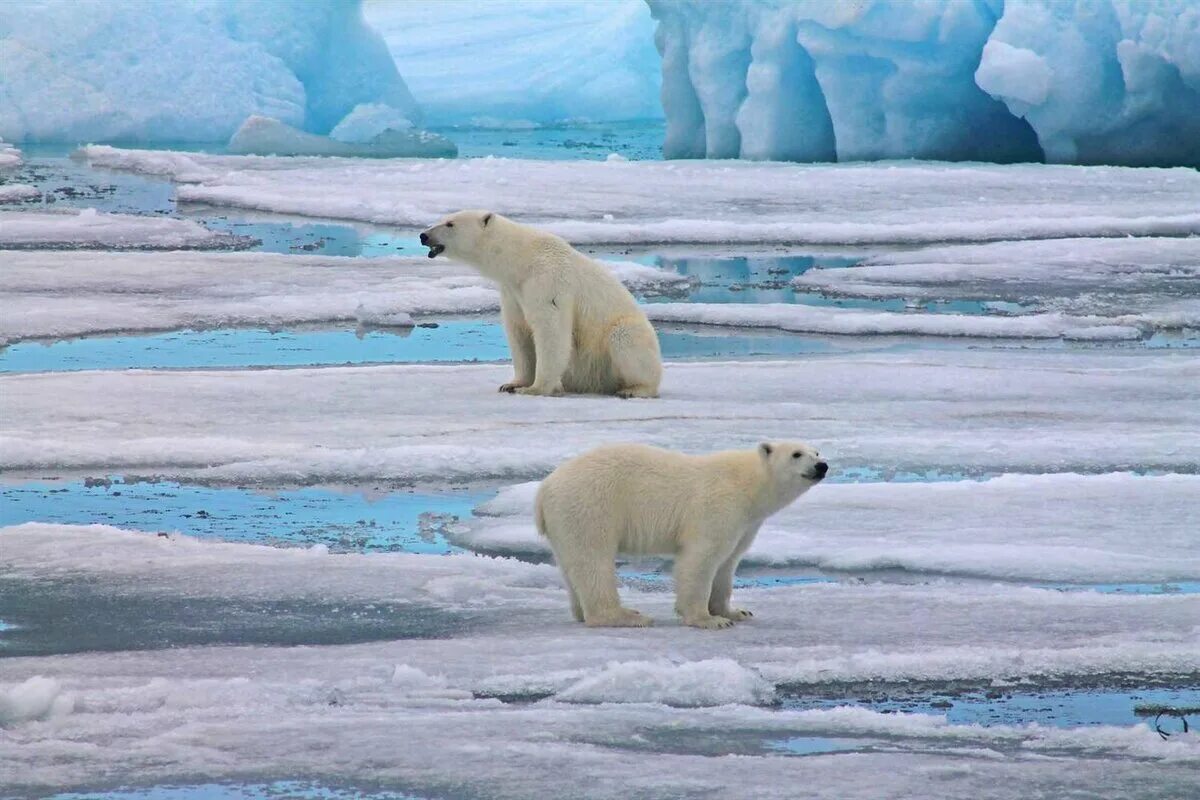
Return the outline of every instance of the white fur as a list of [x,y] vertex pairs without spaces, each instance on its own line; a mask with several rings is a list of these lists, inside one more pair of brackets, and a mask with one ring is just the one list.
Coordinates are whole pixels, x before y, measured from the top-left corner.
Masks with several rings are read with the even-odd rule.
[[686,624],[704,628],[723,628],[751,614],[729,606],[736,567],[766,518],[787,506],[822,478],[826,468],[815,450],[799,442],[762,443],[757,449],[719,452],[706,455],[687,455],[642,445],[628,444],[601,447],[560,465],[541,485],[534,505],[537,530],[549,540],[567,585],[574,617],[590,626],[648,626],[651,619],[619,605],[614,561],[618,553],[675,555],[676,609]]
[[661,356],[656,333],[630,293],[609,271],[556,236],[485,211],[462,211],[450,216],[422,233],[422,242],[431,246],[431,258],[443,250],[450,257],[467,263],[500,285],[502,316],[513,359],[514,379],[499,390],[524,394],[557,395],[564,392],[614,394],[624,397],[657,397],[661,378]]

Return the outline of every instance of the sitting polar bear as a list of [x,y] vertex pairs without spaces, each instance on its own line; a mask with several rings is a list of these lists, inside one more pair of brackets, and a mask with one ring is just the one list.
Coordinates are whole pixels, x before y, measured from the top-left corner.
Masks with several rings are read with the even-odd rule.
[[825,477],[829,467],[812,448],[799,442],[761,443],[756,450],[718,452],[706,455],[688,455],[636,444],[601,447],[560,465],[541,485],[534,504],[537,529],[549,541],[568,588],[573,616],[589,626],[650,626],[651,619],[619,604],[614,560],[618,553],[675,555],[676,611],[687,625],[705,628],[723,628],[752,614],[729,606],[735,568],[766,518],[784,508]]
[[460,211],[424,231],[419,237],[432,259],[443,252],[470,265],[500,285],[502,317],[513,360],[514,379],[499,388],[504,392],[540,395],[559,395],[564,392],[614,394],[623,397],[657,397],[662,373],[660,347],[654,330],[630,293],[606,268],[572,248],[565,240],[486,211]]

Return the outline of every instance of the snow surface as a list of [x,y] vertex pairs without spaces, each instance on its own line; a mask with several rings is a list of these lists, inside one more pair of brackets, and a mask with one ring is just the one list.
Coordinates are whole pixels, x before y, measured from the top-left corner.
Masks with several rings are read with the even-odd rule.
[[1085,292],[1108,293],[1152,292],[1177,295],[1189,291],[1200,292],[1200,236],[1180,238],[1063,239],[1032,242],[1008,242],[928,248],[870,256],[852,269],[812,269],[792,281],[797,287],[853,296],[912,296],[941,298],[978,297],[1013,300]]
[[661,69],[654,44],[654,22],[642,0],[610,0],[588,3],[565,0],[441,0],[435,3],[371,1],[365,5],[366,20],[382,34],[401,72],[432,122],[489,126],[531,126],[582,118],[593,121],[662,118],[659,91]]
[[969,3],[956,0],[903,3],[874,0],[853,3],[779,2],[714,3],[703,0],[647,0],[656,21],[663,72],[663,107],[668,122],[664,153],[668,158],[742,158],[816,161],[906,158],[1146,165],[1200,165],[1200,61],[1194,43],[1200,39],[1200,14],[1192,0],[1169,0],[1151,5],[1140,0],[1102,0],[1078,5],[1050,0]]
[[[1006,338],[1063,338],[1077,340],[1128,340],[1141,338],[1141,328],[1153,328],[1153,321],[1127,317],[1117,320],[1101,317],[1071,317],[1060,314],[1035,314],[1020,316],[973,316],[957,314],[912,314],[811,306],[783,303],[725,304],[663,303],[646,307],[646,311],[652,321],[781,329],[796,332],[855,335],[881,335],[902,334],[938,336]],[[1200,308],[1195,321],[1200,324]]]
[[777,163],[723,162],[561,162],[502,159],[366,163],[337,159],[271,159],[131,150],[97,146],[80,150],[92,165],[168,176],[182,184],[176,190],[180,200],[284,213],[422,228],[445,214],[463,208],[488,208],[526,222],[542,225],[576,243],[906,244],[1079,237],[1170,236],[1200,235],[1200,174],[1194,170],[928,164],[803,166]]
[[508,365],[392,366],[252,371],[88,372],[0,376],[0,469],[12,472],[103,470],[105,474],[153,474],[226,483],[379,481],[430,483],[541,478],[568,456],[606,442],[633,441],[695,451],[752,446],[765,438],[804,439],[818,444],[836,473],[938,472],[951,475],[1008,472],[1096,472],[1154,470],[1194,473],[1200,460],[1200,362],[1183,352],[1054,351],[930,349],[906,354],[825,356],[787,362],[670,363],[666,367],[660,400],[617,402],[601,397],[542,398],[498,396],[495,388],[512,377]]
[[[0,686],[27,696],[36,685],[72,696],[50,721],[18,721],[0,740],[0,784],[24,794],[91,786],[98,778],[115,783],[167,783],[198,774],[210,781],[263,774],[395,783],[422,794],[453,784],[459,792],[505,798],[532,797],[569,771],[572,797],[603,798],[707,794],[733,798],[793,797],[800,780],[821,797],[877,798],[881,786],[897,797],[1016,797],[1067,791],[1128,796],[1185,796],[1197,786],[1200,741],[1193,734],[1163,742],[1148,726],[1057,729],[1038,726],[954,726],[937,717],[851,708],[804,711],[756,709],[786,687],[834,680],[1019,680],[1023,677],[1093,679],[1130,670],[1164,677],[1200,671],[1200,648],[1195,641],[1200,596],[1123,597],[996,586],[965,593],[952,586],[815,586],[743,591],[738,598],[757,612],[755,621],[715,635],[671,623],[670,594],[629,592],[627,600],[660,622],[651,630],[593,630],[572,623],[553,567],[467,556],[335,555],[131,533],[102,527],[27,525],[0,530],[0,565],[9,579],[53,582],[67,576],[100,583],[113,599],[172,600],[303,604],[314,601],[411,602],[434,613],[468,613],[471,621],[436,638],[286,648],[220,645],[0,660]],[[793,758],[754,748],[755,742],[796,736],[838,737],[858,752]],[[703,757],[688,749],[713,739],[745,742],[750,749],[740,757]],[[500,691],[551,695],[538,703],[510,705],[486,696]]]
[[64,693],[59,681],[41,676],[34,676],[18,684],[4,688],[0,687],[0,729],[10,728],[20,723],[35,720],[44,720],[70,713],[73,709],[75,699],[68,693]]
[[[1011,580],[1092,583],[1149,582],[1200,580],[1200,558],[1196,557],[1195,538],[1200,526],[1200,475],[1141,476],[1127,473],[1084,475],[1067,473],[1046,475],[1010,474],[984,481],[824,484],[766,523],[742,563],[750,567],[808,566],[837,571],[901,570]],[[449,531],[454,543],[490,553],[548,556],[549,548],[533,527],[532,512],[537,482],[510,486],[476,510],[480,516]]]
[[273,118],[254,115],[248,118],[230,139],[228,149],[231,153],[270,156],[334,156],[379,158],[454,157],[458,154],[455,145],[445,138],[429,132],[412,130],[410,125],[396,129],[385,129],[364,140],[350,141],[304,132]]
[[[229,234],[213,231],[196,222],[174,218],[102,213],[89,208],[76,212],[53,213],[18,211],[0,211],[0,248],[93,248],[126,249],[210,249],[245,246],[244,238]],[[62,258],[62,253],[56,253],[52,258]]]
[[387,104],[417,124],[422,116],[379,35],[363,22],[360,0],[258,0],[254,3],[220,0],[180,4],[170,14],[152,13],[141,0],[7,0],[0,24],[0,136],[13,141],[225,141],[248,116],[261,113],[314,133],[327,133],[360,103]]
[[24,184],[0,184],[0,203],[9,203],[20,202],[41,196],[41,192],[35,187]]
[[[0,337],[11,341],[30,338],[57,338],[105,332],[258,325],[272,327],[309,323],[410,324],[411,316],[499,312],[499,294],[494,285],[475,271],[452,262],[415,258],[365,259],[249,253],[128,253],[32,251],[6,254],[0,300],[6,312],[0,319]],[[688,286],[687,279],[675,273],[631,262],[604,262],[631,290],[664,293]],[[162,218],[122,217],[151,224],[171,223],[166,230],[204,230],[194,223]],[[4,240],[9,216],[0,214],[0,240]]]

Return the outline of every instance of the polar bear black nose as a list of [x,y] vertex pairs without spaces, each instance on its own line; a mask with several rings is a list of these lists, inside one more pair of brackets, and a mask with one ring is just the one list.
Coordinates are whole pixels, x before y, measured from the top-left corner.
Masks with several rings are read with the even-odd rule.
[[828,463],[821,461],[814,464],[814,472],[817,477],[824,477],[828,471]]
[[428,245],[428,233],[422,232],[419,238],[421,245]]

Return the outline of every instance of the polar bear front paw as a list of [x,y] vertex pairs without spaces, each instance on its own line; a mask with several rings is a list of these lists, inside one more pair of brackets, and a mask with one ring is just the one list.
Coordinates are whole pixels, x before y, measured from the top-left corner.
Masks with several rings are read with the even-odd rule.
[[741,621],[753,617],[752,612],[744,609],[735,609],[731,608],[720,612],[714,612],[715,614],[729,619],[735,622]]
[[727,628],[733,625],[733,620],[723,616],[713,616],[709,616],[692,618],[684,620],[685,624],[694,627],[713,630]]
[[526,387],[529,384],[525,384],[516,382],[512,382],[508,383],[505,383],[500,386],[498,390],[501,393],[506,393],[513,394],[518,390]]

